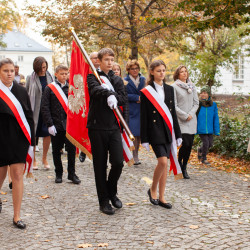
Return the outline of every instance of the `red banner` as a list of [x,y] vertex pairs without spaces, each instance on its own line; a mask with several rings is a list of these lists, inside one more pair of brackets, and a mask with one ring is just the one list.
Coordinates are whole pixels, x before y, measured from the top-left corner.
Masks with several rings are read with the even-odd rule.
[[72,49],[70,71],[69,85],[68,102],[67,127],[67,138],[77,147],[83,152],[91,159],[92,158],[90,141],[88,135],[88,130],[86,127],[87,123],[87,119],[89,108],[89,96],[87,84],[87,76],[90,72],[89,65],[85,61],[83,56],[80,50],[73,40]]

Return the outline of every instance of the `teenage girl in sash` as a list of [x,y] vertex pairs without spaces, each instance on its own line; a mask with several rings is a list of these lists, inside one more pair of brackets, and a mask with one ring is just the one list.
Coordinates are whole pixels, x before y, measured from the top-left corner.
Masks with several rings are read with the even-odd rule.
[[[14,211],[13,223],[17,228],[24,229],[26,226],[24,222],[20,219],[20,212],[23,193],[23,180],[24,166],[30,144],[29,139],[33,147],[35,143],[34,130],[33,113],[31,108],[29,96],[25,88],[16,83],[14,80],[15,75],[14,64],[10,59],[7,58],[0,61],[0,190],[1,188],[6,176],[8,166],[10,166],[10,172],[13,185],[12,192]],[[22,124],[26,124],[27,130],[20,126]],[[1,213],[2,203],[0,198],[0,211]],[[17,119],[19,115],[20,117],[19,122]],[[16,109],[11,109],[11,107],[15,107]],[[30,131],[28,135],[26,131]]]
[[[152,185],[148,191],[149,199],[152,204],[161,206],[168,209],[172,208],[172,205],[166,201],[164,196],[167,176],[167,172],[168,160],[173,152],[172,147],[174,143],[176,149],[177,149],[176,144],[179,146],[182,142],[180,129],[175,109],[174,94],[173,87],[165,84],[166,66],[162,60],[157,60],[152,62],[149,68],[149,78],[147,81],[147,87],[140,92],[142,92],[141,99],[141,138],[142,146],[149,151],[149,145],[150,143],[157,158],[158,162],[155,168],[154,172]],[[169,126],[165,121],[162,115],[154,104],[159,106],[167,111],[168,120],[172,119],[173,129],[177,142],[173,141]],[[150,98],[147,93],[155,94],[155,98]],[[180,167],[178,165],[179,171],[174,173],[181,173]],[[158,197],[157,190],[159,187],[159,195]],[[178,163],[177,157],[176,160]]]

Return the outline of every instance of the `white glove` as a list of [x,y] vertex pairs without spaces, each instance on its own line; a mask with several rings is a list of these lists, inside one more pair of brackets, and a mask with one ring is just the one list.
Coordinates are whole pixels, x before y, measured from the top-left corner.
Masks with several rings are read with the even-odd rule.
[[115,96],[114,95],[110,95],[107,99],[108,106],[112,109],[115,109],[117,106],[118,101],[117,100]]
[[54,136],[56,135],[57,131],[54,125],[50,127],[49,126],[48,131],[49,133]]
[[101,84],[102,88],[109,90],[111,90],[109,86],[106,84]]
[[144,147],[148,152],[150,151],[149,144],[150,143],[143,143],[141,144],[143,148]]
[[182,143],[183,139],[182,141],[182,138],[177,138],[176,143],[177,143],[177,147],[179,147]]

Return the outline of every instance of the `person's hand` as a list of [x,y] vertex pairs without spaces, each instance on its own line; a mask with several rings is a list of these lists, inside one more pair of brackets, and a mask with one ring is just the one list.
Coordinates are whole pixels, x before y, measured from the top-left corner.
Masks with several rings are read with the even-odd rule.
[[177,138],[176,143],[177,143],[177,147],[179,147],[182,143],[183,139],[182,141],[182,138]]
[[54,125],[52,125],[52,126],[48,128],[49,135],[50,134],[54,136],[56,135],[57,131]]
[[117,100],[115,96],[114,95],[110,95],[107,99],[108,106],[112,109],[115,109],[117,106],[118,101]]
[[187,121],[189,121],[193,118],[192,117],[190,114],[187,119]]
[[106,84],[101,84],[102,88],[109,90],[111,90],[109,86]]
[[150,143],[143,143],[141,144],[143,148],[144,147],[148,152],[150,151],[149,144]]

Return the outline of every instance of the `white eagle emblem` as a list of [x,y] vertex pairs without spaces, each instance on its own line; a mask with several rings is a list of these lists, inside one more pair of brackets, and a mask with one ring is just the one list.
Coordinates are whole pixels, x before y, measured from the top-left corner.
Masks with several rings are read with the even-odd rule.
[[72,92],[70,91],[74,92],[69,94],[68,100],[68,104],[69,108],[73,114],[74,113],[79,114],[80,110],[83,109],[82,117],[85,118],[86,116],[86,107],[85,92],[84,88],[83,79],[82,75],[78,74],[76,75],[74,75],[73,80],[74,86],[72,85],[69,86],[69,91]]

